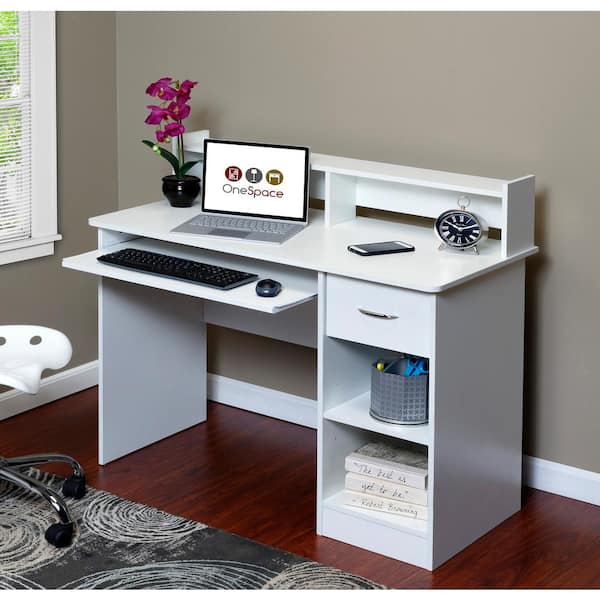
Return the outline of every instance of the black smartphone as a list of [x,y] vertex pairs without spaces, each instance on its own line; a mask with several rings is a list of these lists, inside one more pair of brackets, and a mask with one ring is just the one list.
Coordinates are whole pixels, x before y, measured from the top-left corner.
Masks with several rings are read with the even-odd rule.
[[352,245],[348,246],[348,250],[362,256],[367,256],[406,252],[410,252],[415,250],[415,247],[405,242],[399,241],[390,241],[386,242],[381,242],[364,244]]

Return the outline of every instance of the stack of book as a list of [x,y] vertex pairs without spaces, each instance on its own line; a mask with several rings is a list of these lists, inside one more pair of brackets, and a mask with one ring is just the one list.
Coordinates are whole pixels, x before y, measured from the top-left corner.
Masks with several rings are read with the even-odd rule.
[[345,457],[346,476],[345,481],[345,504],[358,508],[384,512],[410,518],[427,520],[427,455],[425,449],[412,444],[403,446],[393,446],[384,442],[373,442],[365,445]]

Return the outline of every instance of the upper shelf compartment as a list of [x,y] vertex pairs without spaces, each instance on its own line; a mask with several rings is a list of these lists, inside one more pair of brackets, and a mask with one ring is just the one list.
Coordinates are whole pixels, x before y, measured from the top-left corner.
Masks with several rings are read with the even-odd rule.
[[[267,313],[277,313],[308,301],[317,294],[317,278],[316,273],[263,261],[251,260],[240,257],[143,238],[137,239],[63,259],[64,267],[101,276],[223,303]],[[282,283],[282,291],[275,298],[259,297],[255,291],[255,282],[225,291],[180,280],[163,277],[143,272],[126,269],[99,262],[96,257],[127,247],[136,248],[245,271],[258,274],[259,279],[272,278]]]
[[459,196],[466,195],[470,201],[469,209],[485,219],[489,226],[500,229],[502,238],[501,253],[505,258],[533,248],[535,189],[535,177],[529,176],[512,181],[466,175],[318,154],[311,154],[311,194],[325,200],[326,226],[330,227],[355,218],[357,206],[372,208],[421,217],[436,218],[446,210],[456,208]]

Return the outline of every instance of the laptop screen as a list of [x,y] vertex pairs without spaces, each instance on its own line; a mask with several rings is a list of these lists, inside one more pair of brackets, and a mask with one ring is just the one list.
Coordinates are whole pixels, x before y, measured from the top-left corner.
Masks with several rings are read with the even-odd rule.
[[297,221],[306,221],[307,217],[309,185],[309,149],[305,147],[275,145],[207,139],[204,143],[204,158],[202,196],[202,212],[259,217]]

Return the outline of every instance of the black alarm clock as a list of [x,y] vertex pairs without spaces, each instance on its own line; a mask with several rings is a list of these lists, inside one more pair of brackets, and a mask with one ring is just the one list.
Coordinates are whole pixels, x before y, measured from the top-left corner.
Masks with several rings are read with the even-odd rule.
[[486,222],[479,216],[465,209],[471,204],[469,198],[465,196],[460,196],[458,200],[459,209],[454,209],[448,210],[439,215],[435,222],[434,228],[435,232],[442,243],[440,249],[450,248],[456,250],[464,250],[471,249],[478,254],[477,245],[482,243],[487,239],[488,233],[488,227]]

